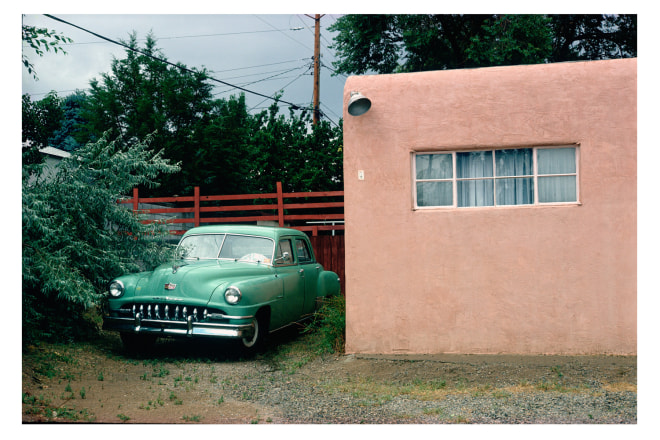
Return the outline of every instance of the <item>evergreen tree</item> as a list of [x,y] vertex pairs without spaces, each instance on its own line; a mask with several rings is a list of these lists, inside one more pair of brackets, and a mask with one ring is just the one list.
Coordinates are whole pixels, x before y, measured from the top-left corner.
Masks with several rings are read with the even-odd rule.
[[[156,40],[149,34],[144,47],[138,48],[136,35],[134,33],[127,44],[132,48],[126,50],[126,58],[113,60],[110,73],[101,74],[101,81],[95,79],[91,83],[91,91],[82,115],[86,121],[77,135],[78,140],[85,139],[94,140],[107,131],[114,137],[118,137],[129,150],[133,144],[153,132],[153,147],[164,151],[164,157],[186,166],[198,151],[209,146],[201,134],[209,123],[209,118],[212,108],[211,86],[205,81],[209,78],[204,71],[191,72],[182,65],[175,67],[164,62],[166,58],[156,47]],[[166,177],[163,184],[164,191],[171,193],[185,193],[191,191],[197,180],[196,176],[185,168],[183,173],[174,177]]]
[[81,125],[84,121],[82,117],[82,109],[87,98],[84,92],[76,91],[75,93],[62,99],[61,106],[63,116],[59,128],[54,131],[48,140],[50,146],[66,151],[72,151],[78,148],[84,143],[84,139],[76,140],[77,133],[80,129]]

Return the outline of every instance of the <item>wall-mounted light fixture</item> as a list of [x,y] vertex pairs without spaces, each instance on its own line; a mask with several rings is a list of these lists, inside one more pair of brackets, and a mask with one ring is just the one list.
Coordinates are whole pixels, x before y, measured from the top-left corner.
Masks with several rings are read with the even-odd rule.
[[355,116],[359,116],[365,113],[370,109],[371,105],[371,101],[359,92],[355,91],[352,91],[348,104],[347,108],[350,115]]

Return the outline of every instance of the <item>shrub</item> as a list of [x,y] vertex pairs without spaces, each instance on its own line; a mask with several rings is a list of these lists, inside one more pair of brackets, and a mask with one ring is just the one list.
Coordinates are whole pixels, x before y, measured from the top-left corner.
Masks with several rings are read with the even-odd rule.
[[104,136],[97,142],[88,144],[60,162],[55,174],[42,173],[39,166],[24,165],[22,187],[22,225],[23,245],[22,262],[24,343],[36,338],[58,337],[71,338],[78,332],[86,312],[98,306],[106,285],[113,278],[126,272],[140,270],[140,264],[153,265],[161,261],[167,248],[162,227],[142,224],[140,217],[116,202],[138,185],[156,186],[156,178],[160,173],[175,172],[178,168],[149,149],[149,138],[124,151],[116,141],[111,142]]
[[319,351],[322,353],[343,353],[345,345],[345,296],[339,295],[324,299],[323,303],[313,319],[306,329],[306,331],[318,331],[321,337],[319,343]]

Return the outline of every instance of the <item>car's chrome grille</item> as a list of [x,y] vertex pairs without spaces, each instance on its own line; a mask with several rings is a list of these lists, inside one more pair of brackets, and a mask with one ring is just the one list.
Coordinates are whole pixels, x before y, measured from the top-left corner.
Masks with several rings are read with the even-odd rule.
[[198,322],[210,319],[215,320],[225,319],[225,313],[221,310],[182,304],[162,303],[135,303],[123,305],[119,312],[124,316],[138,317],[142,320],[158,320],[188,322],[190,316],[193,322]]

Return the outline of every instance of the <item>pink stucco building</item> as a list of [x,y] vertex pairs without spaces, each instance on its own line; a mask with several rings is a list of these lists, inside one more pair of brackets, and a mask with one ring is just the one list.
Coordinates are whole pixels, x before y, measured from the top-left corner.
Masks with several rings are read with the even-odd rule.
[[354,90],[371,99],[371,109],[361,116],[344,115],[344,148],[346,247],[347,353],[458,353],[637,354],[636,213],[637,59],[614,60],[352,77],[347,80],[344,91],[345,104]]

